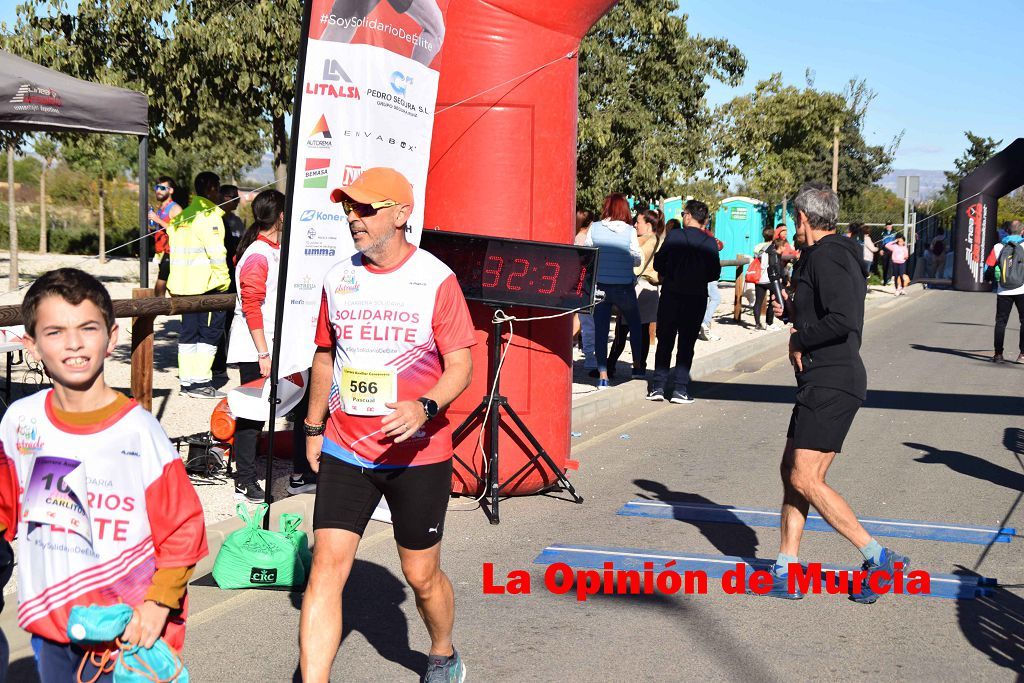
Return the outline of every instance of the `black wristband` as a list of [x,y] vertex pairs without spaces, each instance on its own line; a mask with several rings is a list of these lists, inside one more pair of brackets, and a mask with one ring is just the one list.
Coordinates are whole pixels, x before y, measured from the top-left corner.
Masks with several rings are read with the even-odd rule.
[[312,425],[304,420],[303,425],[305,436],[310,437],[314,437],[323,435],[325,431],[325,422],[318,425]]

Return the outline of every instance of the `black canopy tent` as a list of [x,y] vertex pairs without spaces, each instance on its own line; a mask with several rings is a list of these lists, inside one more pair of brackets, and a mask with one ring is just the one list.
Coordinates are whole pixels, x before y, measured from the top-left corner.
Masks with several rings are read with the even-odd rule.
[[[136,135],[139,139],[139,222],[140,237],[146,237],[148,230],[147,158],[149,129],[147,96],[139,92],[84,81],[33,63],[4,51],[0,51],[0,129],[30,132],[71,132]],[[148,240],[140,239],[140,282],[142,287],[148,287]]]
[[999,198],[1024,185],[1024,138],[1019,138],[962,179],[959,184],[957,211],[953,244],[955,248],[953,282],[954,288],[961,291],[989,291],[992,284],[984,280],[985,260],[997,238],[997,214]]

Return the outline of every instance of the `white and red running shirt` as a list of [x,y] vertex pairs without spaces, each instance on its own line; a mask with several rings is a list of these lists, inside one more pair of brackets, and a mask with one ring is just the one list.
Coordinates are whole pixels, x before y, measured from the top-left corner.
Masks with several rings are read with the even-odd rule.
[[433,464],[452,458],[451,428],[443,413],[430,420],[412,437],[398,444],[381,432],[382,416],[393,412],[382,405],[386,402],[416,400],[435,386],[442,373],[442,355],[475,345],[474,327],[462,292],[452,271],[433,255],[414,247],[402,262],[390,270],[380,270],[365,262],[359,253],[333,267],[325,277],[315,341],[318,347],[335,348],[334,375],[329,400],[329,416],[322,452],[368,469]]
[[260,235],[244,252],[235,269],[238,293],[229,338],[226,363],[258,362],[258,352],[250,330],[263,329],[269,351],[273,346],[276,330],[275,320],[280,260],[280,246]]
[[[203,510],[181,460],[154,416],[132,400],[105,421],[86,427],[61,423],[52,406],[52,391],[43,391],[14,402],[0,421],[0,462],[14,468],[18,515],[18,622],[29,632],[57,642],[70,642],[66,632],[69,613],[74,605],[142,604],[157,568],[191,567],[208,554]],[[163,638],[179,651],[183,644],[187,597],[181,615],[170,618]],[[87,517],[87,530],[80,532],[54,524],[30,521],[48,515],[56,517],[74,506],[71,523]]]

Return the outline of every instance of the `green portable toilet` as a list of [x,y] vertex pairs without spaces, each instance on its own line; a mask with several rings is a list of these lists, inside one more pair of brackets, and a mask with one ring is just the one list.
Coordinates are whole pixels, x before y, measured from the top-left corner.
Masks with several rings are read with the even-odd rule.
[[[724,260],[736,258],[736,254],[752,255],[755,245],[763,241],[762,231],[768,218],[769,208],[764,202],[747,197],[730,197],[723,200],[714,216],[715,237],[724,244],[719,256]],[[722,267],[721,281],[736,280],[736,267]]]

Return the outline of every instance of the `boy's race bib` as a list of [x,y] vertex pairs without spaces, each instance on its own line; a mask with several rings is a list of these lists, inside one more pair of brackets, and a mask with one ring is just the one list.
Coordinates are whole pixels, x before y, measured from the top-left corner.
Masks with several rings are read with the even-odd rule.
[[388,414],[393,411],[384,404],[397,401],[397,372],[395,368],[383,369],[359,369],[347,366],[342,369],[342,385],[340,389],[342,407],[345,413],[358,416],[375,416]]
[[24,517],[25,521],[61,527],[79,534],[92,544],[91,521],[87,510],[88,500],[86,474],[81,462],[71,458],[48,456],[38,456],[34,461],[24,499]]

